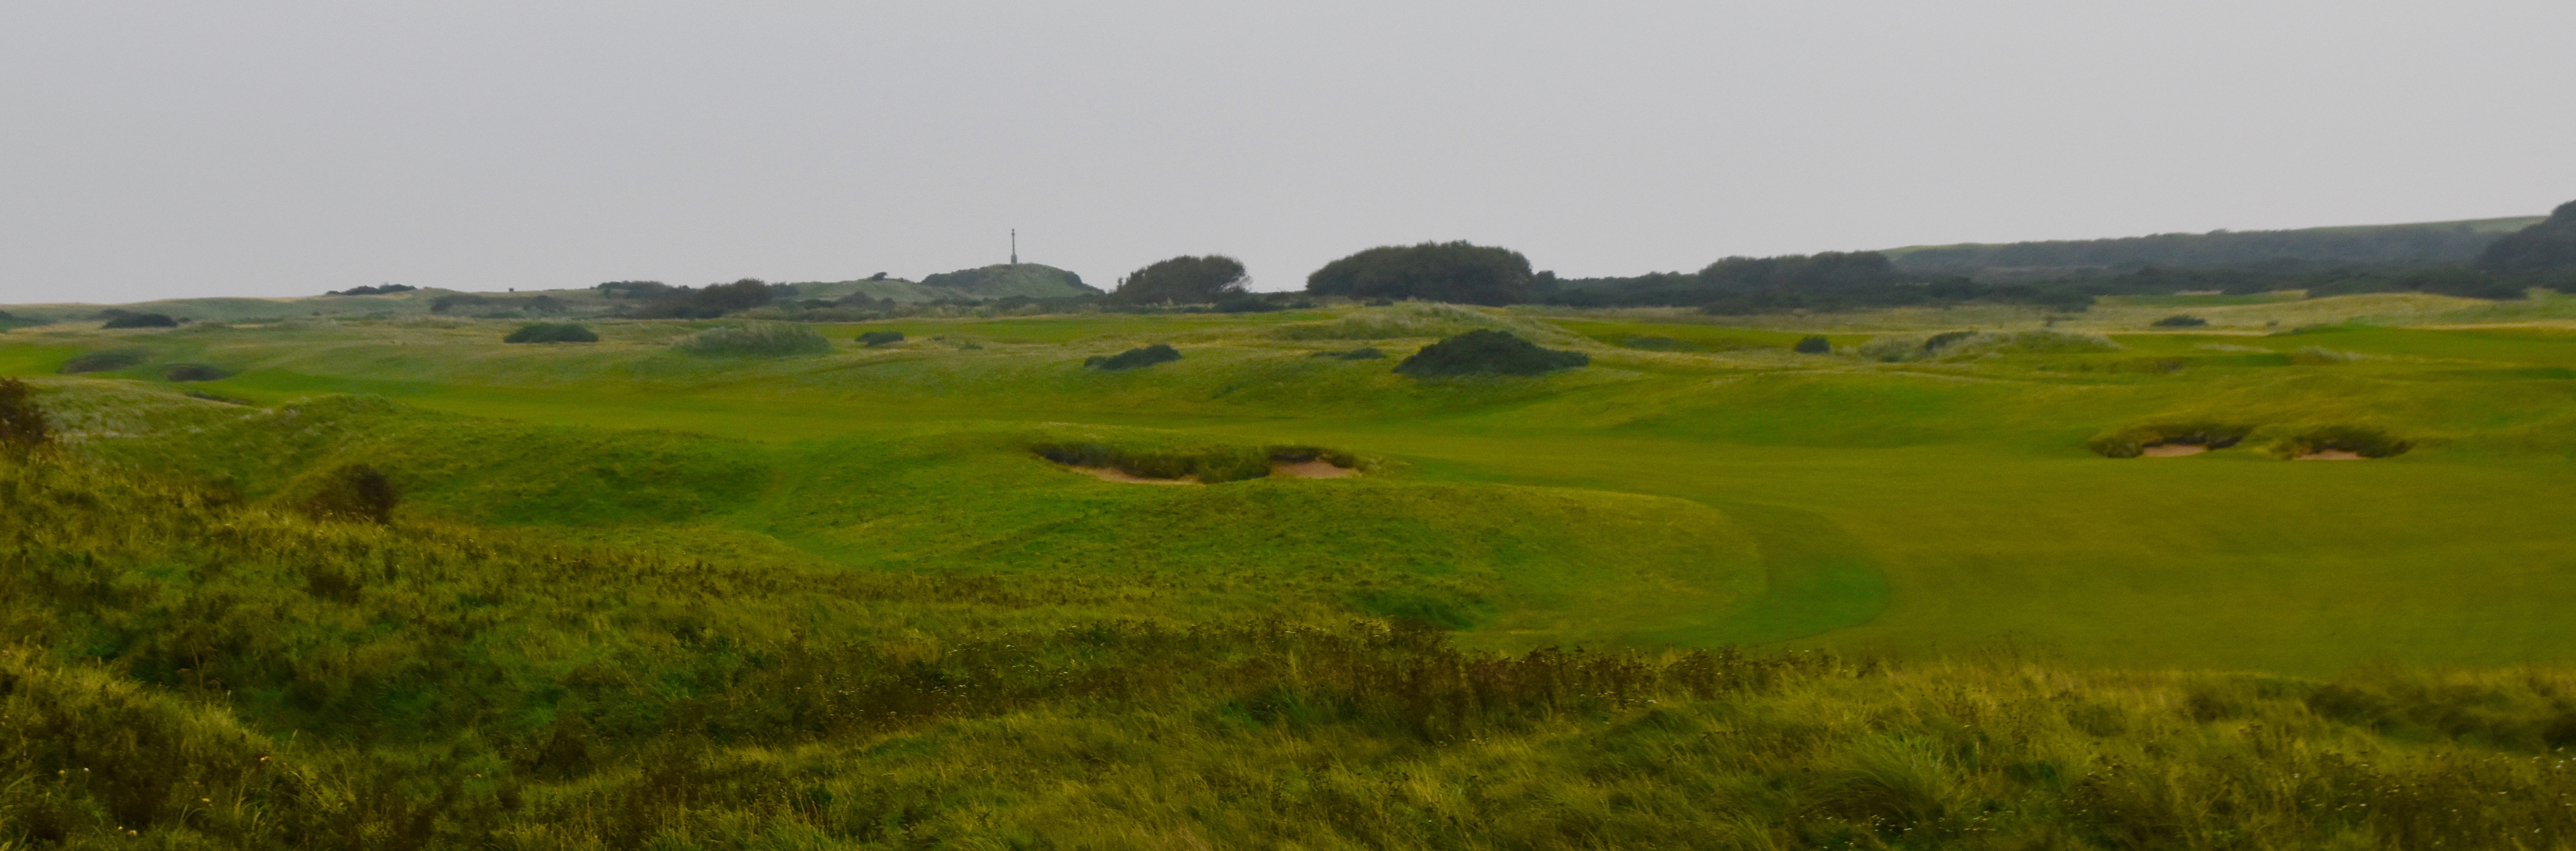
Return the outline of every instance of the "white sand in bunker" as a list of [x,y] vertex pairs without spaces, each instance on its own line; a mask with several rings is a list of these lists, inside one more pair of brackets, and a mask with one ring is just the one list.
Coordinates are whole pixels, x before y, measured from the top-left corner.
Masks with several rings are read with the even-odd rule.
[[1135,484],[1164,485],[1198,485],[1202,483],[1193,478],[1161,479],[1143,477],[1112,467],[1069,467],[1067,469],[1087,474],[1104,481]]
[[2297,456],[2295,460],[2312,461],[2366,460],[2365,457],[2354,452],[2343,450],[2327,450]]
[[1340,478],[1357,476],[1357,469],[1339,467],[1323,460],[1312,460],[1304,462],[1272,462],[1271,469],[1271,476],[1317,479]]
[[2141,457],[2177,457],[2201,454],[2210,450],[2208,446],[2201,444],[2169,444],[2146,445],[2140,452]]

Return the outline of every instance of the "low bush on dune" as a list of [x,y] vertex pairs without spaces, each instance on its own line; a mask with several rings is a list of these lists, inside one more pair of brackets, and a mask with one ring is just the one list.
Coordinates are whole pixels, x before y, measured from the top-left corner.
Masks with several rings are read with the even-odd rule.
[[571,323],[530,323],[521,327],[504,337],[503,342],[513,344],[556,343],[590,343],[598,341],[598,336],[583,325]]
[[2156,320],[2150,324],[2154,327],[2165,328],[2202,327],[2208,324],[2206,320],[2198,317],[2187,315],[2173,315]]
[[1445,377],[1487,374],[1528,376],[1589,365],[1589,357],[1583,353],[1545,349],[1505,331],[1487,329],[1468,332],[1427,346],[1405,360],[1394,369],[1395,373],[1419,377]]
[[1374,347],[1363,347],[1349,350],[1328,350],[1311,353],[1309,357],[1335,359],[1349,361],[1385,359],[1386,355],[1380,350]]
[[1113,356],[1097,356],[1086,359],[1083,365],[1087,368],[1108,371],[1118,371],[1141,368],[1181,359],[1181,354],[1171,346],[1164,344],[1156,344],[1149,346],[1132,349]]
[[906,337],[904,333],[893,331],[871,331],[860,334],[856,339],[864,346],[870,348],[880,347],[904,341]]
[[71,358],[60,367],[59,372],[65,374],[74,374],[109,371],[127,368],[142,362],[144,356],[137,352],[116,351],[88,353]]
[[185,363],[167,365],[162,371],[163,380],[174,382],[198,382],[219,380],[229,377],[230,373],[220,368],[204,364]]
[[179,324],[176,320],[166,315],[150,313],[123,313],[110,317],[102,327],[109,329],[160,328],[173,328]]
[[2144,453],[2147,448],[2162,445],[2195,445],[2215,449],[2227,448],[2238,444],[2254,429],[2250,426],[2201,421],[2189,422],[2170,422],[2128,426],[2093,438],[2087,445],[2095,453],[2111,458],[2135,458]]
[[1802,338],[1794,345],[1792,351],[1801,354],[1832,354],[1832,346],[1828,338],[1820,335],[1813,335]]
[[2378,428],[2362,426],[2339,425],[2313,428],[2298,433],[2275,444],[2270,451],[2279,457],[2294,458],[2325,453],[2349,453],[2364,458],[2385,458],[2401,454],[2412,448],[2412,443]]
[[770,357],[825,354],[833,350],[830,341],[817,332],[802,325],[783,323],[748,323],[706,329],[676,344],[679,350],[699,355]]

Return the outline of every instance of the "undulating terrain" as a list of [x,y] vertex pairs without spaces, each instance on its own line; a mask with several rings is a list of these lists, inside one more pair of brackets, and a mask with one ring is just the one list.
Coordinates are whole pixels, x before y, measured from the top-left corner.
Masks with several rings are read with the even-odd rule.
[[[1325,303],[1277,312],[1132,314],[962,307],[883,321],[743,326],[738,320],[587,319],[596,343],[503,343],[522,322],[411,310],[320,317],[295,305],[134,330],[69,319],[0,332],[0,374],[24,379],[52,426],[50,443],[0,460],[0,847],[1021,848],[2092,848],[2567,847],[2576,841],[2576,617],[2576,297],[2539,290],[2511,302],[2418,293],[2105,296],[2080,313],[2014,304],[1717,317],[1679,310]],[[1413,377],[1392,368],[1428,344],[1491,329],[1590,360],[1538,376]],[[373,473],[399,497],[386,524],[328,511]],[[1129,370],[1085,363],[1160,343],[1181,357]]]

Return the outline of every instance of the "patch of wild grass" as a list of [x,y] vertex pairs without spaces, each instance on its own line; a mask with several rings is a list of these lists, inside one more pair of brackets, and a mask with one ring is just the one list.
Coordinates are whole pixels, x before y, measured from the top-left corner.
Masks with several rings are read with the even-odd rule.
[[825,354],[833,350],[830,341],[807,325],[779,322],[725,324],[703,330],[675,344],[674,348],[694,354],[718,356],[773,357]]

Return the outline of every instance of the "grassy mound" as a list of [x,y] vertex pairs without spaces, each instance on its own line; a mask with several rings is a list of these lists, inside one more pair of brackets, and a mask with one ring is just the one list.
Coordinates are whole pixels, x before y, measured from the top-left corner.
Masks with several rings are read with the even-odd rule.
[[2382,429],[2363,426],[2338,425],[2313,428],[2299,432],[2274,444],[2270,450],[2279,457],[2292,458],[2323,453],[2347,452],[2365,458],[2386,458],[2401,454],[2412,448],[2413,444]]
[[1004,264],[929,275],[920,282],[921,286],[953,297],[980,298],[1000,298],[1014,296],[1037,298],[1063,298],[1100,293],[1098,289],[1083,283],[1079,275],[1040,263]]
[[101,327],[109,329],[159,328],[175,328],[179,323],[170,316],[154,313],[123,313],[109,318]]
[[1419,377],[1444,377],[1486,374],[1513,375],[1538,375],[1557,370],[1582,367],[1589,364],[1590,357],[1584,353],[1543,349],[1506,331],[1486,329],[1468,332],[1425,347],[1395,367],[1395,373]]
[[230,373],[220,368],[205,364],[187,363],[167,365],[161,373],[164,380],[175,382],[198,382],[219,380],[229,377]]
[[1472,308],[1428,302],[1407,302],[1399,304],[1390,302],[1381,309],[1360,310],[1330,322],[1291,324],[1274,332],[1286,340],[1373,340],[1454,336],[1476,330],[1512,328],[1513,324]]
[[531,323],[522,326],[504,337],[502,342],[515,344],[554,343],[590,343],[598,341],[598,336],[585,326],[573,323]]
[[1155,344],[1128,350],[1112,356],[1096,356],[1083,361],[1086,368],[1108,371],[1118,371],[1141,368],[1163,363],[1180,360],[1182,355],[1168,344]]
[[1380,350],[1374,347],[1361,347],[1349,350],[1329,350],[1313,352],[1309,356],[1315,358],[1324,358],[1349,361],[1386,359],[1386,355]]
[[128,351],[111,351],[82,354],[71,358],[62,364],[58,371],[63,374],[74,374],[111,371],[122,369],[141,363],[145,357],[143,353]]
[[905,341],[906,336],[903,332],[895,331],[869,331],[861,334],[856,338],[864,347],[875,348]]
[[2164,445],[2195,445],[2215,449],[2227,448],[2237,444],[2254,430],[2251,426],[2211,422],[2159,422],[2124,427],[2095,437],[2087,445],[2092,451],[2109,458],[2136,458],[2149,447]]
[[2039,329],[2012,333],[1973,331],[1951,331],[1924,337],[1899,336],[1874,338],[1857,350],[1863,357],[1886,362],[1968,359],[1988,355],[2053,355],[2098,353],[2120,351],[2123,347],[2110,339],[2096,334]]
[[764,322],[721,326],[704,330],[676,344],[675,348],[688,353],[711,356],[774,357],[827,354],[833,349],[830,341],[809,327],[797,324]]

